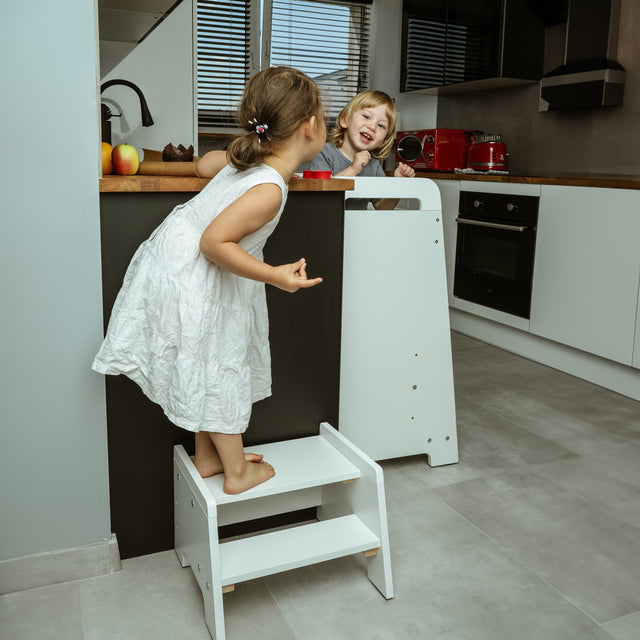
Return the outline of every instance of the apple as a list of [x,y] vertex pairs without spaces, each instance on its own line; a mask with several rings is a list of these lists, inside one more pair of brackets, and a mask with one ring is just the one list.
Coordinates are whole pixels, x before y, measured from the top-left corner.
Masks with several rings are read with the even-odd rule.
[[134,175],[137,173],[139,166],[139,157],[135,147],[127,144],[119,144],[114,147],[111,157],[114,171],[120,175]]

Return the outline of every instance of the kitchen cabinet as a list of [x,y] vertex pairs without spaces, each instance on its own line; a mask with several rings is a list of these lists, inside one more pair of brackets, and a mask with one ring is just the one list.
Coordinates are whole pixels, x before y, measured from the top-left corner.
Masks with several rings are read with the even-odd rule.
[[524,81],[536,81],[542,76],[545,31],[542,23],[531,11],[526,0],[486,0],[479,2],[472,0],[403,0],[403,12],[401,92],[443,93],[440,87],[471,89],[480,82],[479,88],[486,88],[488,80],[500,80],[497,85]]
[[[553,186],[543,185],[539,215],[530,325],[531,333],[619,363],[631,365],[634,358],[634,341],[638,319],[637,312],[640,269],[640,248],[637,241],[640,236],[640,191],[634,190]],[[636,343],[635,366],[640,366],[639,347]]]

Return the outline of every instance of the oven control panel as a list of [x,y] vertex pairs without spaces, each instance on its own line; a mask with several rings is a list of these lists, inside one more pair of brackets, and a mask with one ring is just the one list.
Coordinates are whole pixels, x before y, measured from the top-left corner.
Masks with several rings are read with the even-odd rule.
[[531,196],[464,191],[460,193],[459,210],[460,217],[499,222],[519,224],[537,224],[539,197]]

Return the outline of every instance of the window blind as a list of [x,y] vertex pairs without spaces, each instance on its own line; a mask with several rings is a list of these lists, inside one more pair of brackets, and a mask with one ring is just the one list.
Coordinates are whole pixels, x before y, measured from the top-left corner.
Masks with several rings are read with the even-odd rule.
[[300,69],[315,80],[322,90],[325,115],[333,120],[352,96],[369,87],[370,0],[265,0],[265,12],[263,32],[263,66],[287,65]]
[[198,119],[200,125],[221,126],[233,126],[235,122],[235,113],[247,80],[259,67],[259,14],[260,8],[258,0],[197,0],[197,85]]

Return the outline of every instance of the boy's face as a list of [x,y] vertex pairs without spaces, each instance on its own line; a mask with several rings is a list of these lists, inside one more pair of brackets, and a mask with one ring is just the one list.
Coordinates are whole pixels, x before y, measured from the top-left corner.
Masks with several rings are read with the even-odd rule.
[[352,116],[351,121],[347,123],[344,118],[340,118],[340,126],[346,129],[343,146],[343,150],[355,153],[366,150],[371,152],[382,146],[387,135],[389,126],[386,105],[381,104],[374,107],[368,107],[355,111]]

